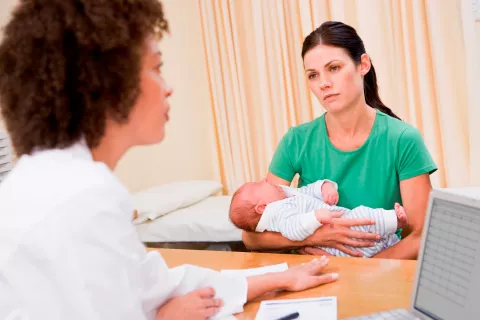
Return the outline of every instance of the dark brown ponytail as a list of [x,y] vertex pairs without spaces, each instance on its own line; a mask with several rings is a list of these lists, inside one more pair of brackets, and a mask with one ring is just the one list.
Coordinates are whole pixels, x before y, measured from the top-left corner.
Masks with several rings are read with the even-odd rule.
[[398,116],[393,113],[391,109],[384,105],[379,96],[378,92],[378,88],[376,74],[373,64],[371,64],[371,68],[364,78],[364,91],[366,103],[370,106],[381,111],[382,112],[390,116],[395,118],[400,119]]
[[[302,60],[307,52],[321,43],[327,45],[344,48],[357,65],[361,62],[361,57],[366,51],[362,40],[357,33],[355,29],[341,22],[327,21],[307,36],[304,41],[302,49]],[[370,106],[394,118],[401,119],[393,113],[391,109],[386,106],[380,99],[378,92],[377,78],[373,64],[371,64],[371,68],[364,78],[364,92],[366,103]]]

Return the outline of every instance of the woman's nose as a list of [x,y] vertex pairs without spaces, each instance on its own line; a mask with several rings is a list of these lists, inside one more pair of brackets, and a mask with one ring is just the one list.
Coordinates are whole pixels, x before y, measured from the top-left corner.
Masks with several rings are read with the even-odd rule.
[[169,86],[167,86],[166,89],[166,96],[168,97],[172,95],[173,93],[173,88]]
[[173,88],[168,85],[166,81],[162,76],[161,79],[162,84],[165,94],[166,97],[168,97],[172,95],[173,93]]
[[326,89],[331,88],[332,84],[331,83],[328,79],[325,79],[320,81],[320,85],[319,85],[321,90],[325,90]]
[[171,96],[173,93],[173,88],[170,86],[164,81],[164,85],[165,95],[167,97]]

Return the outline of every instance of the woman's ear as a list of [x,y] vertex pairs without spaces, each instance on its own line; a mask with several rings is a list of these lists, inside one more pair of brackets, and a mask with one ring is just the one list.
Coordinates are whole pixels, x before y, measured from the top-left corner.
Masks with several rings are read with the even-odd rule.
[[370,71],[371,67],[371,61],[369,56],[367,56],[369,55],[365,53],[363,54],[362,54],[360,63],[359,68],[360,66],[360,72],[362,76],[364,76]]
[[265,212],[266,205],[264,204],[258,204],[260,205],[256,205],[255,208],[256,213],[261,214],[259,215],[263,214],[264,210]]

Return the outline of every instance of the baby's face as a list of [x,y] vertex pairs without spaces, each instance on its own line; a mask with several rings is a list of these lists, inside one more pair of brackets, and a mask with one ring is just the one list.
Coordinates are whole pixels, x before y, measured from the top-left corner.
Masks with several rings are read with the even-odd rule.
[[267,204],[276,201],[281,200],[286,198],[285,194],[283,190],[280,186],[269,183],[265,181],[255,182],[249,183],[249,188],[252,196],[258,199]]

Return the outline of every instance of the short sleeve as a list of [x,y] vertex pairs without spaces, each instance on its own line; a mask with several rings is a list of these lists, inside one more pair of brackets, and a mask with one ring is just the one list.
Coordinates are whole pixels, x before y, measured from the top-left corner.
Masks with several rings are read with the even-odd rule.
[[412,127],[409,127],[403,131],[399,138],[397,146],[397,170],[400,181],[412,178],[426,173],[431,174],[437,170],[437,167],[430,154],[423,140],[422,136],[418,130]]
[[292,149],[295,148],[294,130],[289,128],[289,131],[284,135],[276,149],[269,167],[269,172],[280,178],[291,182],[297,172],[294,166],[293,160],[291,156]]

